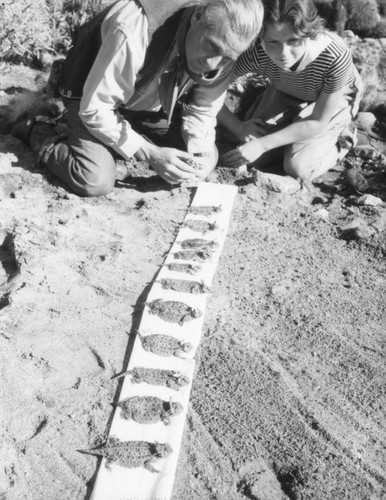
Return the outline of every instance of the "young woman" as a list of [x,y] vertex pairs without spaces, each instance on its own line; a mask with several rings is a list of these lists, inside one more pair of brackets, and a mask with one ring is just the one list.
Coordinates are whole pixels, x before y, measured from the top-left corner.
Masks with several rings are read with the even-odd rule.
[[356,133],[353,119],[357,111],[362,92],[362,84],[348,48],[337,34],[325,30],[323,21],[318,15],[312,0],[263,0],[265,11],[263,29],[257,42],[239,57],[235,70],[236,77],[249,72],[257,72],[268,79],[268,84],[264,92],[257,97],[241,121],[224,106],[218,117],[219,123],[231,131],[242,144],[238,147],[223,155],[221,163],[226,166],[238,166],[251,163],[256,169],[282,160],[285,173],[304,180],[311,180],[333,167],[339,158],[343,157],[356,142]]

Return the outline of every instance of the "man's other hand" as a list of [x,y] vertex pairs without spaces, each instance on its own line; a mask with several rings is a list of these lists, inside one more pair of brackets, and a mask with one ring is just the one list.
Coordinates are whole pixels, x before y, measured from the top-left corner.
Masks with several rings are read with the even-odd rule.
[[188,161],[194,158],[193,154],[182,151],[174,148],[160,147],[147,143],[136,152],[136,158],[141,161],[146,161],[154,170],[154,171],[166,181],[171,184],[179,184],[185,182],[190,182],[196,180],[196,168],[193,161]]

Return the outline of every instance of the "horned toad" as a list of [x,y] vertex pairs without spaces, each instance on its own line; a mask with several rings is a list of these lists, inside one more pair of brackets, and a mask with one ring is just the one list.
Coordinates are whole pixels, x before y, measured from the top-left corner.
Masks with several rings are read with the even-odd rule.
[[193,347],[191,343],[187,342],[183,342],[170,335],[159,334],[155,334],[143,336],[138,333],[143,349],[147,351],[151,352],[157,355],[168,357],[173,355],[177,357],[182,357],[181,354],[190,352]]
[[189,384],[189,378],[180,372],[172,370],[161,369],[141,367],[136,367],[113,377],[118,378],[128,375],[131,375],[131,379],[133,383],[139,383],[143,382],[148,384],[167,387],[174,390],[179,390],[179,388]]
[[121,415],[124,419],[129,420],[131,419],[140,424],[149,424],[156,423],[161,420],[167,426],[170,422],[170,418],[181,413],[183,409],[182,405],[178,402],[166,401],[154,396],[136,396],[127,398],[118,403],[118,405],[122,410]]
[[188,219],[183,222],[183,227],[187,227],[193,231],[203,233],[216,229],[217,225],[215,221],[212,223],[204,220],[196,219]]
[[152,314],[158,315],[162,320],[173,323],[177,323],[183,325],[185,321],[189,321],[193,319],[198,318],[202,316],[202,312],[198,309],[190,306],[182,302],[178,301],[165,301],[161,299],[156,299],[151,302],[147,303],[147,305],[149,308],[149,312]]
[[214,213],[220,212],[222,208],[220,204],[219,206],[191,206],[189,212],[196,215],[202,215],[206,216],[210,215]]
[[144,441],[120,441],[119,439],[111,437],[102,447],[92,450],[92,453],[103,456],[107,460],[106,468],[113,462],[122,467],[130,468],[143,467],[152,472],[160,472],[152,466],[156,460],[166,458],[173,451],[170,445],[166,443],[152,443]]
[[218,244],[217,242],[213,240],[209,240],[202,238],[190,238],[192,239],[187,239],[180,242],[179,241],[180,246],[184,249],[207,249],[216,247]]
[[208,249],[204,249],[202,250],[184,250],[176,252],[173,255],[175,259],[182,260],[190,260],[195,261],[204,262],[208,260],[212,257],[213,254]]
[[196,274],[201,268],[201,266],[188,263],[181,263],[174,262],[167,264],[167,268],[171,271],[180,272],[184,272],[190,274]]
[[170,289],[176,291],[188,293],[208,293],[209,289],[202,280],[201,282],[196,281],[173,279],[161,279],[160,282],[163,289]]

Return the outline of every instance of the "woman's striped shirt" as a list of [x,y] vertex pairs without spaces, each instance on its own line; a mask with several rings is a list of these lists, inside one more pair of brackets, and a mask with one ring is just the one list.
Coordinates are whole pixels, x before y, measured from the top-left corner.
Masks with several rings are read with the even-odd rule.
[[270,83],[275,89],[304,101],[315,102],[321,92],[333,93],[343,88],[347,90],[346,94],[353,98],[360,97],[362,85],[361,80],[353,62],[351,54],[349,50],[342,39],[334,33],[326,31],[315,40],[307,39],[307,45],[305,54],[298,68],[294,71],[281,69],[270,59],[258,41],[253,45],[238,58],[235,70],[236,77],[252,72],[260,74],[268,79]]

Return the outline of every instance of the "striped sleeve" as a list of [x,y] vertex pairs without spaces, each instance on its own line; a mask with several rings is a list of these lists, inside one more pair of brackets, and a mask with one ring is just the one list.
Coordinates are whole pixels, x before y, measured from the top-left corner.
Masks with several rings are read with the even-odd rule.
[[[352,64],[353,64],[351,55],[347,49],[345,51],[337,53],[328,70],[325,75],[323,86],[323,92],[328,93],[333,93],[343,88],[348,82],[352,74]],[[334,47],[332,47],[332,51],[334,51]]]
[[246,51],[241,54],[237,60],[236,65],[234,71],[235,76],[239,77],[245,74],[253,72],[259,72],[260,70],[259,59],[258,52],[256,44],[252,44]]

